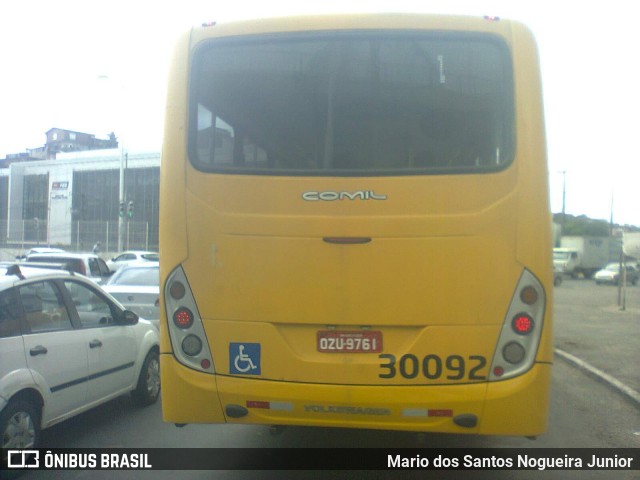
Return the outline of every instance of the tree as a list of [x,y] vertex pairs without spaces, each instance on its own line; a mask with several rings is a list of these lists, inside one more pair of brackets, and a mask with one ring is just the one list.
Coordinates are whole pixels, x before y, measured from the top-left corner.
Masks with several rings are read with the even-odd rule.
[[[584,215],[576,216],[566,214],[564,226],[562,233],[563,236],[603,236],[605,237],[610,235],[610,224],[605,220],[591,219]],[[558,214],[554,214],[554,221],[558,223],[562,223],[562,213]]]

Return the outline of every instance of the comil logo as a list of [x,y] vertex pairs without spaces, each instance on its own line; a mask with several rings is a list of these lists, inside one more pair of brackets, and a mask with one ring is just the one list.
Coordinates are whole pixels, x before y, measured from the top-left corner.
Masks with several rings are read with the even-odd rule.
[[337,192],[339,191],[307,191],[302,194],[302,198],[307,201],[325,201],[348,200],[386,200],[387,196],[383,194],[377,194],[371,190],[365,190],[363,191],[357,191],[351,192],[343,191]]
[[7,450],[7,468],[39,468],[39,450]]

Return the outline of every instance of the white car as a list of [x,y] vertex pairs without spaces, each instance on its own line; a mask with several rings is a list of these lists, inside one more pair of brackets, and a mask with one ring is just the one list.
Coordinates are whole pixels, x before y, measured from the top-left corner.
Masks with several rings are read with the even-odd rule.
[[39,431],[130,391],[136,404],[146,405],[156,402],[160,392],[159,359],[159,335],[155,327],[122,306],[93,282],[80,275],[69,272],[36,268],[18,264],[0,266],[0,431],[2,449],[27,449],[39,446]]
[[638,270],[631,264],[625,265],[622,270],[621,270],[619,261],[609,264],[604,268],[595,273],[594,277],[596,284],[609,284],[618,285],[622,279],[621,271],[626,271],[626,283],[629,284],[636,285],[640,277]]
[[150,321],[159,329],[159,263],[150,261],[133,263],[119,269],[102,288],[115,298],[126,308],[136,313],[140,317]]
[[64,250],[59,248],[41,247],[34,247],[27,251],[22,255],[15,258],[19,259],[23,259],[27,257],[32,254],[43,253],[62,253],[66,252]]
[[158,252],[137,250],[132,250],[123,252],[109,260],[106,263],[111,272],[115,272],[119,269],[131,263],[145,261],[152,261],[156,262],[159,261],[159,256]]

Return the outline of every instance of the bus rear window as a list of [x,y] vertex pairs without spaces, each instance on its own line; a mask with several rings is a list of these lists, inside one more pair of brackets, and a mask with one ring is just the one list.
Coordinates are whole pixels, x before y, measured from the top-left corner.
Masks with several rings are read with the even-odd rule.
[[514,153],[514,109],[511,60],[506,44],[495,37],[476,34],[398,34],[378,33],[268,36],[248,41],[214,40],[198,49],[194,59],[190,100],[190,160],[197,169],[210,172],[240,174],[348,176],[353,175],[405,175],[490,172],[504,168],[512,161]]

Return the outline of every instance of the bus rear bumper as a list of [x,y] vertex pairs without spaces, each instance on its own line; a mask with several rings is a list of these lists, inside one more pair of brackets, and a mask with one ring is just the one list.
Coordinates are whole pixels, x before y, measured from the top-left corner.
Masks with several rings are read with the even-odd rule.
[[226,421],[222,406],[219,400],[216,384],[216,376],[196,371],[177,362],[172,353],[162,353],[160,357],[160,370],[162,390],[161,396],[163,416],[164,421],[178,424],[197,423],[225,423]]
[[[545,432],[551,365],[537,364],[526,374],[516,378],[499,382],[457,385],[421,386],[352,386],[283,382],[203,374],[184,367],[176,362],[168,355],[163,355],[161,360],[163,415],[165,421],[176,423],[226,423],[362,428],[411,431],[503,435],[537,435]],[[237,415],[238,411],[246,411],[246,415]],[[226,416],[225,411],[235,413]]]
[[485,400],[485,406],[480,429],[478,433],[489,435],[516,435],[535,436],[546,432],[548,414],[552,367],[551,363],[535,363],[527,373],[509,380],[489,383]]

